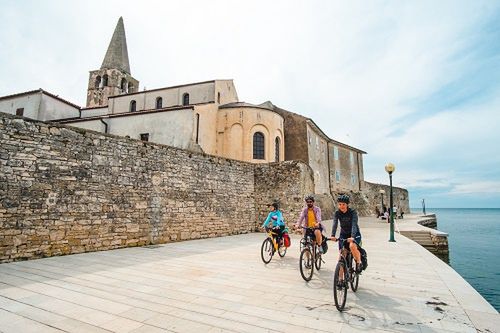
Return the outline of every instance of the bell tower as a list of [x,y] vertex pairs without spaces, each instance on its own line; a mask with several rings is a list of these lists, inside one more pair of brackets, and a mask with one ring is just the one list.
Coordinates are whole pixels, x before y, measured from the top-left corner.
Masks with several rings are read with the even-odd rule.
[[86,107],[108,106],[108,97],[123,94],[137,92],[139,87],[139,82],[131,76],[123,18],[120,17],[116,26],[105,56],[100,69],[98,70],[90,71],[87,94],[87,100]]

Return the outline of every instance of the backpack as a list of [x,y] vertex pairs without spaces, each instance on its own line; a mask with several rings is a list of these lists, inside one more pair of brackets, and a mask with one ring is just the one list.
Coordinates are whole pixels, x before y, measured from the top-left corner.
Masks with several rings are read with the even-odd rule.
[[364,270],[368,267],[367,254],[366,250],[365,250],[362,248],[360,248],[361,257],[361,261],[363,266],[363,270]]

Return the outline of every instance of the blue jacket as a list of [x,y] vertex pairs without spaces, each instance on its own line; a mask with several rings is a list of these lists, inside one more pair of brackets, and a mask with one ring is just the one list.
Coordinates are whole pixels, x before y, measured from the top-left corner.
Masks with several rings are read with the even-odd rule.
[[271,223],[271,227],[278,227],[285,226],[283,216],[280,210],[276,210],[269,213],[267,217],[262,226],[263,227],[267,226],[270,222]]

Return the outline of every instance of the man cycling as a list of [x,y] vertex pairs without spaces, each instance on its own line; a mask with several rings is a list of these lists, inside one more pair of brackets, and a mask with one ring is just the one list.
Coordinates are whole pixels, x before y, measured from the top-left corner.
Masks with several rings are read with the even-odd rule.
[[[335,212],[332,231],[331,235],[331,239],[335,241],[339,240],[339,253],[342,247],[349,248],[356,262],[356,270],[358,273],[362,271],[361,256],[358,246],[359,248],[361,245],[361,235],[358,224],[358,216],[356,211],[348,207],[350,199],[348,195],[343,194],[339,196],[337,200],[339,209]],[[338,240],[335,236],[337,227],[340,222],[340,234]],[[339,259],[340,261],[340,254]]]
[[[314,232],[314,235],[320,252],[323,253],[322,242],[322,231],[325,229],[321,221],[321,208],[315,205],[315,200],[313,195],[307,195],[305,198],[306,205],[301,212],[299,219],[295,225],[295,227],[311,228]],[[303,233],[305,237],[306,229],[304,229]]]

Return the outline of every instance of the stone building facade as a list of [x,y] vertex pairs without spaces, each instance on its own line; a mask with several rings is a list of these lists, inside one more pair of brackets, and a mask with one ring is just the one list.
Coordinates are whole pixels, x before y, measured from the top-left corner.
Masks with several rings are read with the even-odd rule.
[[[156,89],[139,91],[139,82],[131,74],[123,19],[119,18],[100,69],[90,72],[87,93],[87,105],[83,108],[76,106],[70,111],[63,108],[49,118],[41,116],[41,112],[33,112],[26,116],[41,120],[47,120],[91,130],[164,144],[184,149],[255,163],[266,163],[287,160],[300,160],[312,167],[315,180],[314,192],[330,201],[329,206],[333,206],[331,191],[341,188],[358,192],[363,179],[362,166],[362,151],[339,143],[342,148],[356,155],[355,166],[339,164],[331,158],[330,148],[337,143],[330,138],[310,119],[277,107],[268,101],[260,104],[240,102],[233,80],[215,80],[172,86]],[[7,104],[23,104],[16,95],[0,97],[0,112],[13,113],[12,108],[2,107]],[[341,175],[341,181],[332,180],[332,175]]]
[[[273,195],[292,206],[302,204],[302,200],[294,195],[293,203],[281,194],[289,191],[314,193],[323,210],[325,218],[331,218],[335,207],[335,198],[340,193],[349,193],[361,214],[373,214],[376,197],[371,194],[373,187],[365,184],[363,168],[363,151],[332,139],[311,119],[275,106],[269,101],[259,104],[240,102],[233,80],[214,80],[139,91],[139,82],[131,74],[123,21],[120,17],[100,69],[90,72],[87,93],[87,106],[82,108],[46,91],[40,90],[0,97],[0,112],[52,122],[54,128],[59,128],[56,124],[71,126],[83,130],[74,133],[102,133],[104,142],[110,135],[117,141],[119,136],[123,142],[114,147],[124,161],[129,159],[121,147],[134,142],[131,152],[147,160],[146,154],[154,154],[157,150],[140,150],[141,144],[133,139],[171,146],[175,155],[190,156],[176,162],[189,164],[194,153],[201,153],[204,162],[227,158],[230,166],[241,165],[246,169],[262,172],[253,174],[254,179],[263,179],[260,175],[266,175],[276,180],[273,186],[282,191],[275,195],[273,191],[267,193],[259,192],[263,201],[254,201],[253,217]],[[302,174],[310,172],[313,181],[297,180],[292,183],[285,179],[283,186],[279,182],[281,176],[274,174],[292,166]],[[132,244],[143,244],[147,241],[166,240],[146,230],[148,226],[142,226],[141,236],[133,238]],[[152,177],[150,172],[127,165],[122,167],[146,173],[144,177]],[[188,177],[211,177],[210,173],[191,173]],[[168,237],[184,238],[179,234],[169,229]],[[84,159],[80,170],[94,167]],[[113,162],[114,172],[120,170],[122,162]],[[103,143],[95,149],[105,149],[106,154],[113,155]],[[281,165],[281,161],[301,161],[304,165],[291,162]],[[251,230],[246,226],[238,226],[236,230]],[[76,155],[82,148],[75,144]],[[134,218],[139,215],[131,210],[130,214]],[[150,156],[153,162],[160,157]],[[293,184],[295,189],[285,189]],[[85,140],[84,145],[93,145]],[[12,143],[6,146],[15,149]],[[59,156],[54,155],[55,164]],[[74,200],[85,199],[77,196]],[[24,164],[29,162],[11,162]],[[245,162],[255,165],[250,167]],[[15,121],[8,124],[19,124]]]

